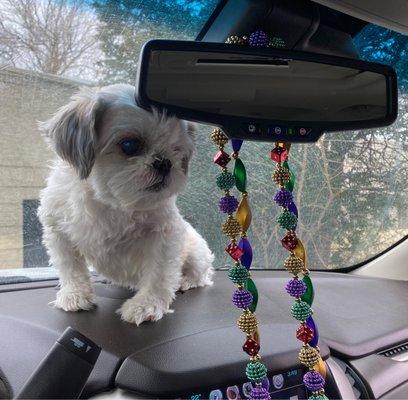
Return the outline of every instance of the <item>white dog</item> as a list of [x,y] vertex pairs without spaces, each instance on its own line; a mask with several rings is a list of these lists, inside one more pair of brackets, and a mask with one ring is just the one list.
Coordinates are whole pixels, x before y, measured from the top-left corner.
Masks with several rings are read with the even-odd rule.
[[166,313],[172,312],[170,306],[177,291],[211,284],[213,255],[204,239],[182,218],[176,205],[176,197],[186,184],[188,167],[194,148],[194,125],[173,117],[169,118],[155,111],[151,113],[137,107],[134,98],[134,87],[127,85],[112,85],[95,92],[90,91],[77,94],[49,120],[39,125],[49,143],[58,156],[47,182],[47,187],[41,192],[39,214],[43,227],[43,239],[52,264],[59,271],[60,287],[54,305],[66,311],[88,310],[93,307],[95,299],[87,266],[91,266],[98,272],[115,283],[138,290],[133,298],[126,301],[118,311],[123,320],[138,324],[148,320],[158,321]]

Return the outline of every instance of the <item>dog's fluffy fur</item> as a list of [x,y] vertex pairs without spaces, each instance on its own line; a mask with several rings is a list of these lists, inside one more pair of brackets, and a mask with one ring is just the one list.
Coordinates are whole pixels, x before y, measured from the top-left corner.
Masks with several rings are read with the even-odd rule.
[[[69,104],[63,107],[49,120],[40,124],[40,128],[57,157],[40,199],[39,217],[43,225],[43,240],[53,265],[59,271],[60,287],[54,305],[66,311],[90,310],[93,306],[95,298],[90,281],[88,267],[92,266],[96,271],[117,284],[137,290],[133,298],[126,301],[118,311],[124,320],[138,325],[147,320],[159,320],[165,314],[171,312],[170,307],[177,291],[211,284],[213,255],[204,239],[182,218],[176,205],[176,196],[185,187],[188,166],[194,147],[194,127],[190,124],[173,117],[169,118],[155,111],[151,113],[136,106],[134,99],[134,88],[129,85],[112,85],[96,91],[84,91],[74,96]],[[141,147],[140,154],[130,157],[125,155],[118,144],[123,138],[137,138]],[[171,161],[171,170],[164,180],[152,165],[159,156]]]

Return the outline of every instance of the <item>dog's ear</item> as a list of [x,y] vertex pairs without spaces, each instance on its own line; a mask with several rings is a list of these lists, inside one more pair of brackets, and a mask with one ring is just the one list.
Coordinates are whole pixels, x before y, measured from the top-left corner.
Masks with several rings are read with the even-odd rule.
[[82,91],[72,97],[70,103],[60,108],[53,117],[46,121],[39,123],[39,127],[47,141],[59,156],[73,166],[78,173],[80,179],[86,179],[89,175],[92,169],[95,159],[96,125],[98,116],[102,108],[102,104],[94,92],[88,91]]

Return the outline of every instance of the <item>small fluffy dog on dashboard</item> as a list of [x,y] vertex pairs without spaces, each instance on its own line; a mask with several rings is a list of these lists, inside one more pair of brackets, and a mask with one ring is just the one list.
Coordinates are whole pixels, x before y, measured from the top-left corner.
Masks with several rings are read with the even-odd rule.
[[82,91],[76,95],[49,120],[40,124],[40,129],[57,156],[47,181],[47,186],[41,191],[38,215],[43,226],[43,240],[48,252],[51,264],[58,270],[60,285],[54,305],[66,311],[90,310],[96,302],[87,267],[92,267],[103,276],[119,285],[137,290],[136,295],[124,302],[118,311],[123,320],[140,325],[144,320],[157,321],[165,314],[171,312],[170,306],[178,291],[212,284],[212,264],[214,257],[204,239],[180,214],[176,204],[177,195],[185,188],[189,165],[194,149],[194,125],[173,117],[168,117],[156,111],[149,112],[138,107],[134,99],[134,87],[127,85],[111,85],[96,91]]

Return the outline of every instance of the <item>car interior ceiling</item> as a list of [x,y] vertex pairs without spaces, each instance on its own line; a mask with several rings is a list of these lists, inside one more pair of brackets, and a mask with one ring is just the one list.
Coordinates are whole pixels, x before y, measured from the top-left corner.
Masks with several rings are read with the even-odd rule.
[[[101,347],[101,352],[81,394],[81,398],[109,396],[122,390],[133,398],[184,398],[205,399],[212,390],[243,385],[242,369],[244,357],[237,349],[242,347],[242,336],[237,331],[235,310],[228,304],[231,285],[224,270],[216,271],[215,283],[212,287],[195,289],[178,294],[173,306],[175,312],[154,323],[145,323],[138,327],[122,322],[115,312],[124,301],[132,296],[133,292],[115,285],[95,273],[91,278],[96,292],[98,307],[90,312],[66,313],[49,305],[55,298],[58,283],[57,279],[0,285],[0,398],[14,398],[67,327],[72,327]],[[318,317],[321,338],[319,345],[322,357],[327,362],[326,393],[330,399],[346,398],[363,399],[408,399],[408,281],[358,275],[358,271],[344,271],[313,271],[313,282],[318,291],[313,307]],[[282,0],[238,1],[224,0],[218,6],[198,35],[197,40],[222,42],[233,33],[241,35],[260,26],[267,30],[272,27],[276,35],[282,37],[291,49],[352,58],[359,58],[352,40],[368,23],[364,21],[308,0]],[[262,335],[262,358],[271,375],[297,374],[302,367],[298,360],[299,344],[294,336],[295,326],[287,311],[290,307],[290,298],[281,294],[288,277],[283,270],[253,270],[261,300],[257,309]],[[374,261],[387,265],[385,255]],[[256,83],[248,79],[248,91]],[[300,384],[293,378],[294,385]]]

